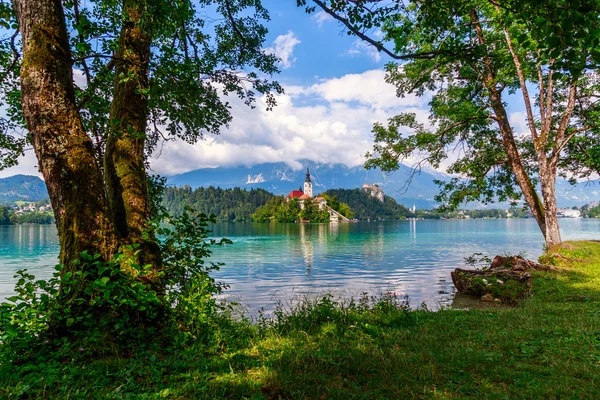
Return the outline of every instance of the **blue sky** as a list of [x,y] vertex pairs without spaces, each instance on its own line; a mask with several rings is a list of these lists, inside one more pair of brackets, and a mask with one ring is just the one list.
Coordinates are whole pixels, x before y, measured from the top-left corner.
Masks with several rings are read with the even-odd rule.
[[[429,97],[418,98],[411,96],[400,99],[395,96],[395,88],[384,81],[385,75],[383,68],[391,59],[355,37],[347,35],[339,23],[323,13],[308,15],[303,8],[296,7],[296,0],[262,0],[272,16],[266,27],[270,30],[264,47],[281,58],[281,73],[274,78],[284,86],[286,93],[278,98],[278,106],[272,111],[267,111],[260,100],[255,109],[248,108],[235,98],[231,98],[233,121],[219,136],[206,135],[204,140],[193,145],[180,142],[168,142],[150,162],[154,172],[167,176],[205,167],[252,165],[267,162],[287,162],[294,167],[301,168],[297,160],[309,159],[321,162],[343,163],[349,166],[361,165],[364,161],[364,154],[372,148],[371,128],[375,122],[383,122],[400,112],[414,112],[423,123],[428,121],[427,104]],[[21,173],[39,175],[34,154],[30,150],[21,160],[20,165],[0,172],[0,177]],[[511,121],[518,132],[526,131],[525,119],[517,99],[512,99]]]
[[[272,20],[268,23],[269,31],[269,42],[275,40],[277,36],[284,35],[290,31],[302,42],[294,47],[294,56],[296,60],[293,67],[283,70],[279,77],[282,82],[293,84],[301,84],[312,83],[315,79],[337,77],[353,73],[361,73],[367,70],[381,67],[391,59],[382,53],[379,61],[368,55],[365,48],[357,50],[355,45],[356,37],[350,36],[342,29],[341,25],[322,12],[312,16],[305,13],[303,8],[295,7],[296,0],[268,0],[263,2],[270,11]],[[354,53],[362,50],[362,54]],[[373,48],[372,53],[376,53]]]

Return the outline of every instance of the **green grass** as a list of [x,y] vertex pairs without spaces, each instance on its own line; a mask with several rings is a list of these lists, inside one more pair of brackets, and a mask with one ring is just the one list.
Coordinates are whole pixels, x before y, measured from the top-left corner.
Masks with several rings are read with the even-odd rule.
[[595,398],[600,392],[600,242],[571,242],[559,251],[565,258],[554,258],[554,263],[569,270],[558,273],[540,273],[534,278],[533,296],[518,308],[499,307],[477,310],[408,311],[402,303],[391,297],[374,302],[369,298],[350,304],[338,304],[327,298],[299,305],[291,312],[277,314],[277,320],[260,320],[256,324],[228,322],[217,331],[211,345],[197,343],[191,346],[157,352],[145,351],[129,357],[104,359],[69,361],[68,354],[61,360],[0,366],[0,398],[163,398],[186,399],[198,398],[371,399],[432,398],[436,399]]

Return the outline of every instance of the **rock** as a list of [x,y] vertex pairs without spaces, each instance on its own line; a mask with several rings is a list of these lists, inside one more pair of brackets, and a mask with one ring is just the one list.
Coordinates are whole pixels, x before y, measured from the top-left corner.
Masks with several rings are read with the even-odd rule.
[[451,273],[452,281],[459,292],[480,297],[482,301],[495,302],[494,297],[486,296],[492,291],[500,298],[503,303],[510,304],[517,304],[522,300],[531,295],[532,277],[532,271],[560,271],[555,267],[540,264],[530,260],[527,260],[520,256],[505,257],[496,255],[489,268],[481,270],[468,270],[457,268]]
[[493,296],[489,293],[488,293],[484,295],[480,298],[481,301],[486,302],[494,302],[495,300]]

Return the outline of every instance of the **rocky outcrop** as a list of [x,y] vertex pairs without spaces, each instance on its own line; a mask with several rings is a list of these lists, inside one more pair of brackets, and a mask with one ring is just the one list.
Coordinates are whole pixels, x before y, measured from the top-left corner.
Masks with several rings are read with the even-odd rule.
[[376,198],[383,203],[385,198],[385,195],[382,189],[376,184],[371,185],[367,184],[363,184],[363,190],[371,195],[371,196]]

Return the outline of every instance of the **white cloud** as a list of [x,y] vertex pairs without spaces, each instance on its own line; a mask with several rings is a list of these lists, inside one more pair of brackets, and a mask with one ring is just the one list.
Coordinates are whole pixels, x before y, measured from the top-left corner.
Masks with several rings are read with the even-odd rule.
[[288,31],[288,33],[284,35],[280,35],[273,41],[273,46],[265,49],[266,52],[273,54],[281,59],[280,64],[283,69],[287,69],[293,66],[296,60],[293,56],[294,48],[297,45],[301,43],[301,42],[295,35],[292,31]]
[[423,107],[427,100],[410,97],[400,99],[395,96],[395,87],[384,82],[384,71],[375,70],[326,80],[311,86],[286,86],[286,94],[277,96],[278,105],[273,111],[265,111],[265,104],[258,104],[255,109],[250,109],[234,98],[229,98],[234,118],[229,127],[218,136],[211,136],[193,145],[182,142],[169,142],[165,144],[160,158],[152,160],[152,167],[156,172],[166,175],[171,175],[205,167],[251,165],[268,162],[286,162],[292,166],[298,165],[297,160],[308,159],[321,162],[342,163],[352,167],[364,163],[364,154],[371,149],[373,140],[371,130],[375,122],[383,122],[400,111],[416,112],[422,121],[427,121],[428,113]]
[[34,150],[30,149],[25,151],[25,155],[19,158],[19,164],[13,167],[4,170],[0,170],[0,178],[6,177],[19,174],[28,175],[33,175],[42,178],[42,176],[38,169],[38,163]]
[[[244,105],[242,101],[233,96],[227,99],[232,106],[233,122],[217,136],[207,135],[205,139],[193,145],[180,141],[166,142],[159,158],[151,158],[151,165],[155,172],[165,175],[172,175],[206,167],[252,165],[269,162],[286,162],[293,168],[300,168],[299,160],[308,159],[321,162],[343,163],[349,166],[361,165],[364,161],[364,154],[372,148],[373,140],[371,129],[375,122],[386,122],[388,118],[400,112],[415,112],[421,122],[426,123],[428,118],[427,105],[428,97],[420,98],[413,96],[397,99],[394,86],[384,83],[385,71],[373,70],[358,74],[349,74],[338,78],[320,79],[317,84],[302,86],[285,86],[286,94],[277,96],[278,106],[267,112],[264,100],[260,98],[256,108],[252,109]],[[0,172],[0,176],[8,176],[20,173],[39,175],[34,152],[29,150],[19,166]]]
[[530,132],[527,120],[526,112],[513,112],[509,114],[509,121],[515,132],[517,137],[525,137],[530,135]]
[[356,39],[353,43],[353,47],[348,50],[346,54],[351,57],[355,57],[361,55],[365,55],[372,59],[374,62],[379,63],[381,60],[381,53],[372,45],[360,39]]
[[[333,78],[305,89],[305,93],[316,94],[328,101],[356,102],[376,108],[397,108],[401,106],[420,106],[425,104],[428,99],[423,97],[422,98],[412,95],[401,98],[396,97],[395,87],[385,82],[385,72],[381,70],[372,70],[357,74],[349,74],[339,78]],[[298,89],[295,89],[297,94]]]
[[332,16],[323,11],[321,11],[314,14],[311,18],[312,20],[316,22],[319,28],[323,28],[322,27],[325,22],[332,21],[334,20]]

